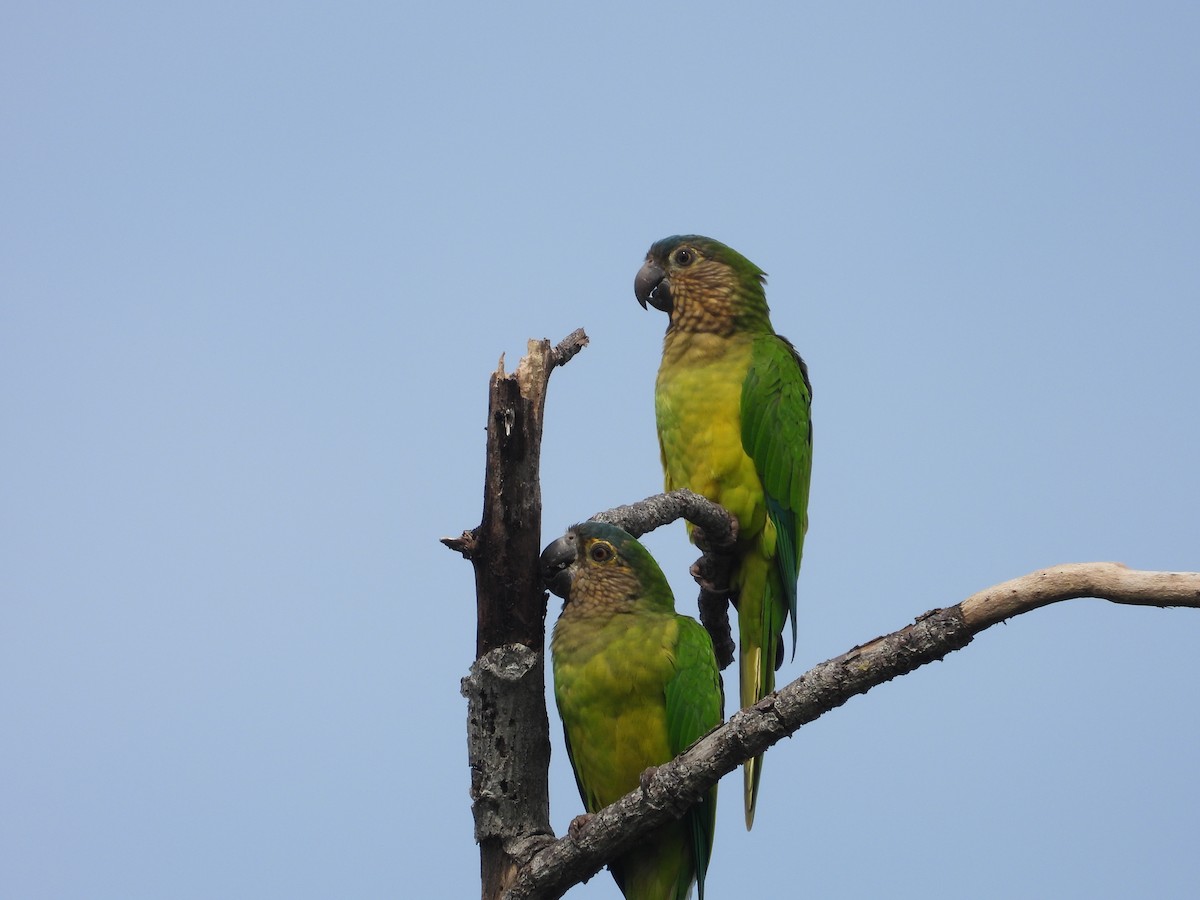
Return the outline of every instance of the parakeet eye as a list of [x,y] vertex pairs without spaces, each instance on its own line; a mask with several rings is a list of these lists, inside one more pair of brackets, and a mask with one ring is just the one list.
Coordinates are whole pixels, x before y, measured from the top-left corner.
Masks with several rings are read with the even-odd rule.
[[613,554],[611,546],[606,543],[596,543],[590,548],[589,553],[590,558],[596,562],[604,562],[611,558]]
[[679,248],[673,255],[674,262],[680,266],[688,266],[694,261],[694,254],[689,248]]

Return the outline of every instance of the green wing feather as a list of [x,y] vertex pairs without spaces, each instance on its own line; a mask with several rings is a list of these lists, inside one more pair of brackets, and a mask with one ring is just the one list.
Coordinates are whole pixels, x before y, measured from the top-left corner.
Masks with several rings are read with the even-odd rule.
[[792,628],[793,654],[797,636],[797,582],[806,528],[812,457],[811,392],[806,366],[791,344],[781,336],[770,334],[756,338],[742,393],[742,442],[761,479],[769,517],[777,532],[775,563],[782,584]]
[[[668,736],[672,755],[677,755],[719,724],[723,717],[723,693],[710,637],[705,629],[692,619],[681,616],[677,620],[679,632],[674,654],[675,674],[666,684],[666,708]],[[710,860],[715,831],[717,790],[715,786],[683,817],[691,840],[696,873],[698,900],[703,900],[706,871]]]

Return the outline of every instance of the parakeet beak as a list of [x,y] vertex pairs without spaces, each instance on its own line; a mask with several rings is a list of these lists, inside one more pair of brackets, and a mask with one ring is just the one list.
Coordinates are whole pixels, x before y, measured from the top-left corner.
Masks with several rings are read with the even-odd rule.
[[571,567],[576,558],[577,539],[573,533],[567,533],[547,546],[541,555],[539,562],[539,569],[545,585],[551,592],[568,601],[573,577]]
[[669,282],[663,269],[651,260],[647,260],[640,270],[635,278],[635,296],[643,308],[647,308],[647,303],[662,311],[669,313],[673,306]]

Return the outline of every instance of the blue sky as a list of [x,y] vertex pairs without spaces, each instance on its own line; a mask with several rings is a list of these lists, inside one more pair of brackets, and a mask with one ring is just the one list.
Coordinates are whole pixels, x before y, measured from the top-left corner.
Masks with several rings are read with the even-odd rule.
[[[650,242],[679,231],[714,235],[767,269],[774,321],[810,362],[815,392],[816,463],[801,592],[800,649],[783,677],[998,581],[1058,562],[1117,559],[1139,568],[1198,569],[1200,302],[1200,11],[1186,3],[622,4],[36,4],[0,13],[0,448],[0,896],[27,898],[471,897],[478,892],[459,681],[474,656],[472,569],[436,541],[479,522],[487,377],[502,352],[513,366],[530,336],[557,339],[584,325],[593,344],[551,380],[544,450],[545,543],[578,518],[660,489],[651,393],[665,318],[634,303],[631,281]],[[1196,614],[1075,601],[993,628],[965,651],[851,702],[769,752],[755,832],[744,833],[734,779],[724,792],[709,886],[715,899],[761,890],[824,897],[1191,897],[1200,878]],[[685,611],[695,611],[690,549],[679,524],[648,538]],[[555,724],[551,816],[559,831],[581,810]],[[571,896],[618,897],[606,872]]]

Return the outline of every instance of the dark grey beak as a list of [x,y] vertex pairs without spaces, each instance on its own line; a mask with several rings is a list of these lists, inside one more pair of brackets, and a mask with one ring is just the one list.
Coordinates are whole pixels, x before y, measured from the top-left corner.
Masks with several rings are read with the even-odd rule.
[[542,553],[539,562],[539,571],[546,586],[551,592],[568,601],[572,581],[571,565],[575,562],[577,541],[574,533],[567,533],[547,546]]
[[651,260],[647,260],[636,275],[634,287],[636,298],[644,309],[649,304],[662,311],[670,313],[673,303],[670,291],[670,283],[663,269]]

